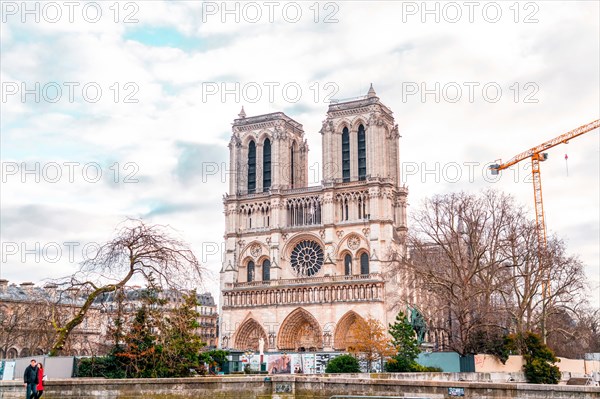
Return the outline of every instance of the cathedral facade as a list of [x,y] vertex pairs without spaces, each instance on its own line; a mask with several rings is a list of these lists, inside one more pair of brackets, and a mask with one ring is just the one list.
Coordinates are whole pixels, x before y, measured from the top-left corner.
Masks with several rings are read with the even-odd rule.
[[233,124],[231,141],[229,145],[231,175],[228,194],[224,198],[226,224],[224,260],[220,276],[221,306],[220,343],[223,348],[257,351],[262,341],[266,351],[344,351],[351,341],[351,326],[360,318],[372,317],[387,325],[394,320],[396,311],[389,301],[404,289],[398,280],[386,278],[386,269],[393,267],[392,254],[405,254],[407,189],[400,184],[399,133],[390,109],[383,104],[371,86],[367,95],[355,100],[331,103],[322,126],[322,183],[317,187],[308,186],[308,148],[302,125],[281,112],[249,117],[242,111]]

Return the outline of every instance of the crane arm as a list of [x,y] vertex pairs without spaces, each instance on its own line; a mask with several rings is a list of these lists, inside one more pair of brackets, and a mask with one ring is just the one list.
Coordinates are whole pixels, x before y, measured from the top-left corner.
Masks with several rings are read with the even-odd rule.
[[595,121],[588,123],[552,139],[517,155],[508,161],[498,165],[493,165],[489,168],[499,171],[507,168],[523,160],[543,151],[553,147],[559,144],[566,143],[571,139],[579,136],[590,131],[600,127],[600,120],[595,120]]
[[[500,164],[494,164],[489,167],[493,175],[497,175],[500,171],[509,167],[527,158],[531,158],[532,166],[532,179],[533,183],[536,217],[536,229],[538,241],[539,259],[539,267],[542,268],[542,263],[543,255],[546,250],[547,241],[545,219],[543,207],[541,177],[539,162],[546,160],[546,154],[541,152],[563,143],[567,144],[569,140],[584,134],[599,127],[600,125],[600,120],[596,120],[570,131],[544,143],[530,149],[517,155],[507,162]],[[545,279],[542,282],[542,315],[541,326],[544,343],[546,342],[546,312],[547,300],[550,295],[550,269],[547,267]]]

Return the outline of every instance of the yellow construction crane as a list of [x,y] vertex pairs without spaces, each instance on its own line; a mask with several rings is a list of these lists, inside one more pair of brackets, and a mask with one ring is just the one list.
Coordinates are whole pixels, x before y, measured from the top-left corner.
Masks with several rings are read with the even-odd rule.
[[[494,164],[490,166],[493,175],[497,175],[500,171],[508,168],[527,158],[531,158],[532,166],[532,174],[534,193],[537,233],[538,244],[540,253],[545,252],[547,245],[547,237],[545,220],[543,206],[540,167],[539,163],[548,159],[548,154],[542,151],[544,151],[560,144],[566,144],[572,139],[600,127],[600,120],[597,120],[581,126],[544,143],[530,149],[515,156],[507,162]],[[546,299],[549,294],[549,281],[544,281],[543,295],[542,334],[545,342],[546,335],[545,328],[545,311]],[[541,255],[539,261],[541,265]]]

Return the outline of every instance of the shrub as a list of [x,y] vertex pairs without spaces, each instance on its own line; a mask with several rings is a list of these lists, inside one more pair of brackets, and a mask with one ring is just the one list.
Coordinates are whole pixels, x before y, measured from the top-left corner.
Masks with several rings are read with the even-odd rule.
[[531,383],[542,384],[558,384],[561,376],[559,368],[554,364],[559,360],[548,346],[544,344],[540,336],[532,332],[527,332],[523,334],[509,335],[505,340],[508,350],[516,351],[522,354],[526,363],[523,368],[527,381]]
[[551,349],[544,344],[540,336],[531,332],[527,332],[523,340],[524,342],[524,358],[526,362],[524,370],[528,382],[540,384],[558,384],[561,375],[558,367],[554,365],[558,360]]
[[528,382],[538,384],[557,384],[560,380],[561,374],[558,367],[540,358],[534,358],[527,362],[524,367],[524,372]]
[[423,366],[414,361],[407,360],[407,359],[400,356],[391,359],[386,363],[385,370],[388,372],[442,372],[443,370],[438,367]]
[[125,371],[112,353],[110,355],[104,356],[78,359],[76,365],[76,370],[75,375],[78,377],[93,377],[116,378],[126,378],[126,374]]
[[414,365],[417,363],[413,361],[400,356],[396,356],[396,357],[389,359],[385,366],[385,371],[390,372],[410,372],[414,371]]
[[443,372],[443,370],[441,368],[433,366],[423,366],[417,363],[415,363],[415,369],[412,371],[419,372]]
[[327,373],[360,373],[360,368],[358,360],[354,357],[350,355],[341,355],[331,360],[328,364],[325,371]]

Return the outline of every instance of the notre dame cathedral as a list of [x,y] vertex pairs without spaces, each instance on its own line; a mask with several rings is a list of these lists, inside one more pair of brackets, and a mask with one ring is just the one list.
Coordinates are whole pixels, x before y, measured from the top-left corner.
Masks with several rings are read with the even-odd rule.
[[391,306],[390,299],[405,289],[398,279],[385,279],[387,268],[392,267],[391,254],[405,254],[407,188],[400,185],[399,132],[390,109],[382,103],[371,86],[366,96],[356,99],[331,103],[321,129],[322,145],[322,184],[308,187],[308,148],[302,125],[281,112],[249,117],[242,111],[234,122],[229,146],[231,175],[228,194],[224,198],[226,222],[224,260],[220,278],[221,306],[220,343],[224,349],[257,350],[262,337],[266,351],[338,351],[347,349],[352,324],[360,318],[374,317],[386,326],[394,320],[397,310]]

